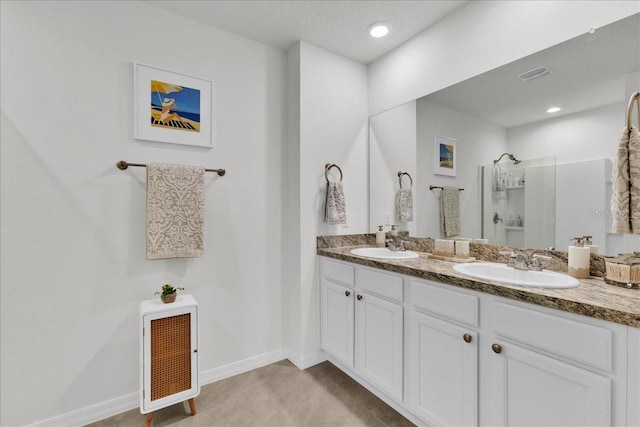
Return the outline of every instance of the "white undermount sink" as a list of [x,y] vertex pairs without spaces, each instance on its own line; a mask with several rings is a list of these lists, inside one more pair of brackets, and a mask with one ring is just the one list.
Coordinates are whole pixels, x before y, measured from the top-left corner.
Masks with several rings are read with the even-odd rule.
[[569,288],[576,287],[580,284],[578,280],[568,275],[551,271],[547,271],[519,270],[502,264],[492,263],[463,263],[454,265],[453,269],[457,272],[473,278],[482,279],[517,286],[545,288]]
[[416,258],[419,256],[417,253],[410,251],[392,251],[387,248],[382,248],[378,247],[374,248],[369,247],[367,248],[360,248],[352,249],[351,253],[355,255],[372,258],[397,260],[400,259],[409,259]]

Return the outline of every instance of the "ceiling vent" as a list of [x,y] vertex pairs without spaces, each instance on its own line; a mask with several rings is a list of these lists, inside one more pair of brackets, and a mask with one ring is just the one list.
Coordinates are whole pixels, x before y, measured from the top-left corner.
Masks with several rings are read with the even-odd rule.
[[541,66],[532,70],[522,73],[517,76],[524,81],[528,81],[539,78],[552,73],[552,71],[549,67],[545,66]]

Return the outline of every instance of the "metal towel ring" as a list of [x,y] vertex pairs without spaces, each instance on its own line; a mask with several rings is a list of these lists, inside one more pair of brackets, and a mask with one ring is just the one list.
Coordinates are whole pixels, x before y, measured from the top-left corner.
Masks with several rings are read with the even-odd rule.
[[329,163],[325,164],[325,177],[327,182],[329,183],[328,171],[332,168],[334,167],[337,168],[340,173],[340,182],[342,182],[343,176],[343,174],[341,168],[335,164],[334,164]]
[[636,92],[632,94],[632,95],[629,101],[627,113],[627,129],[630,130],[633,125],[632,120],[632,116],[634,105],[635,104],[637,109],[638,117],[638,127],[640,127],[640,92]]
[[398,171],[398,175],[400,188],[404,188],[402,186],[402,177],[405,175],[409,177],[411,186],[413,185],[413,181],[411,176],[410,174],[406,172]]

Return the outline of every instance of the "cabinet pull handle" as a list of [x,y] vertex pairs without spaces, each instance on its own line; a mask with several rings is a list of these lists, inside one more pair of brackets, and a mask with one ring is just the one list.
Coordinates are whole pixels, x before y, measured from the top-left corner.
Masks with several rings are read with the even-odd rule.
[[502,346],[494,343],[492,346],[492,351],[493,349],[494,353],[498,354],[502,352]]
[[358,293],[357,298],[358,300],[362,300],[363,296],[359,294]]
[[466,332],[463,336],[463,338],[466,343],[470,343],[472,340],[472,335],[471,335],[467,333]]
[[349,290],[346,290],[345,292],[345,296],[349,297],[351,293]]

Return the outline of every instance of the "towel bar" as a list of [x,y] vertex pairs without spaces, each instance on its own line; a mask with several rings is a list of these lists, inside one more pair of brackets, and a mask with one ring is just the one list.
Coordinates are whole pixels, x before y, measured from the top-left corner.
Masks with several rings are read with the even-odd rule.
[[[121,160],[117,162],[116,166],[121,170],[126,170],[129,166],[140,167],[144,167],[148,166],[146,164],[138,163],[132,163]],[[227,173],[225,169],[205,169],[206,172],[216,172],[219,176],[223,176]]]
[[[436,186],[430,185],[429,188],[430,190],[437,189],[442,189],[444,188],[440,186]],[[459,191],[464,191],[464,188],[458,188]]]

